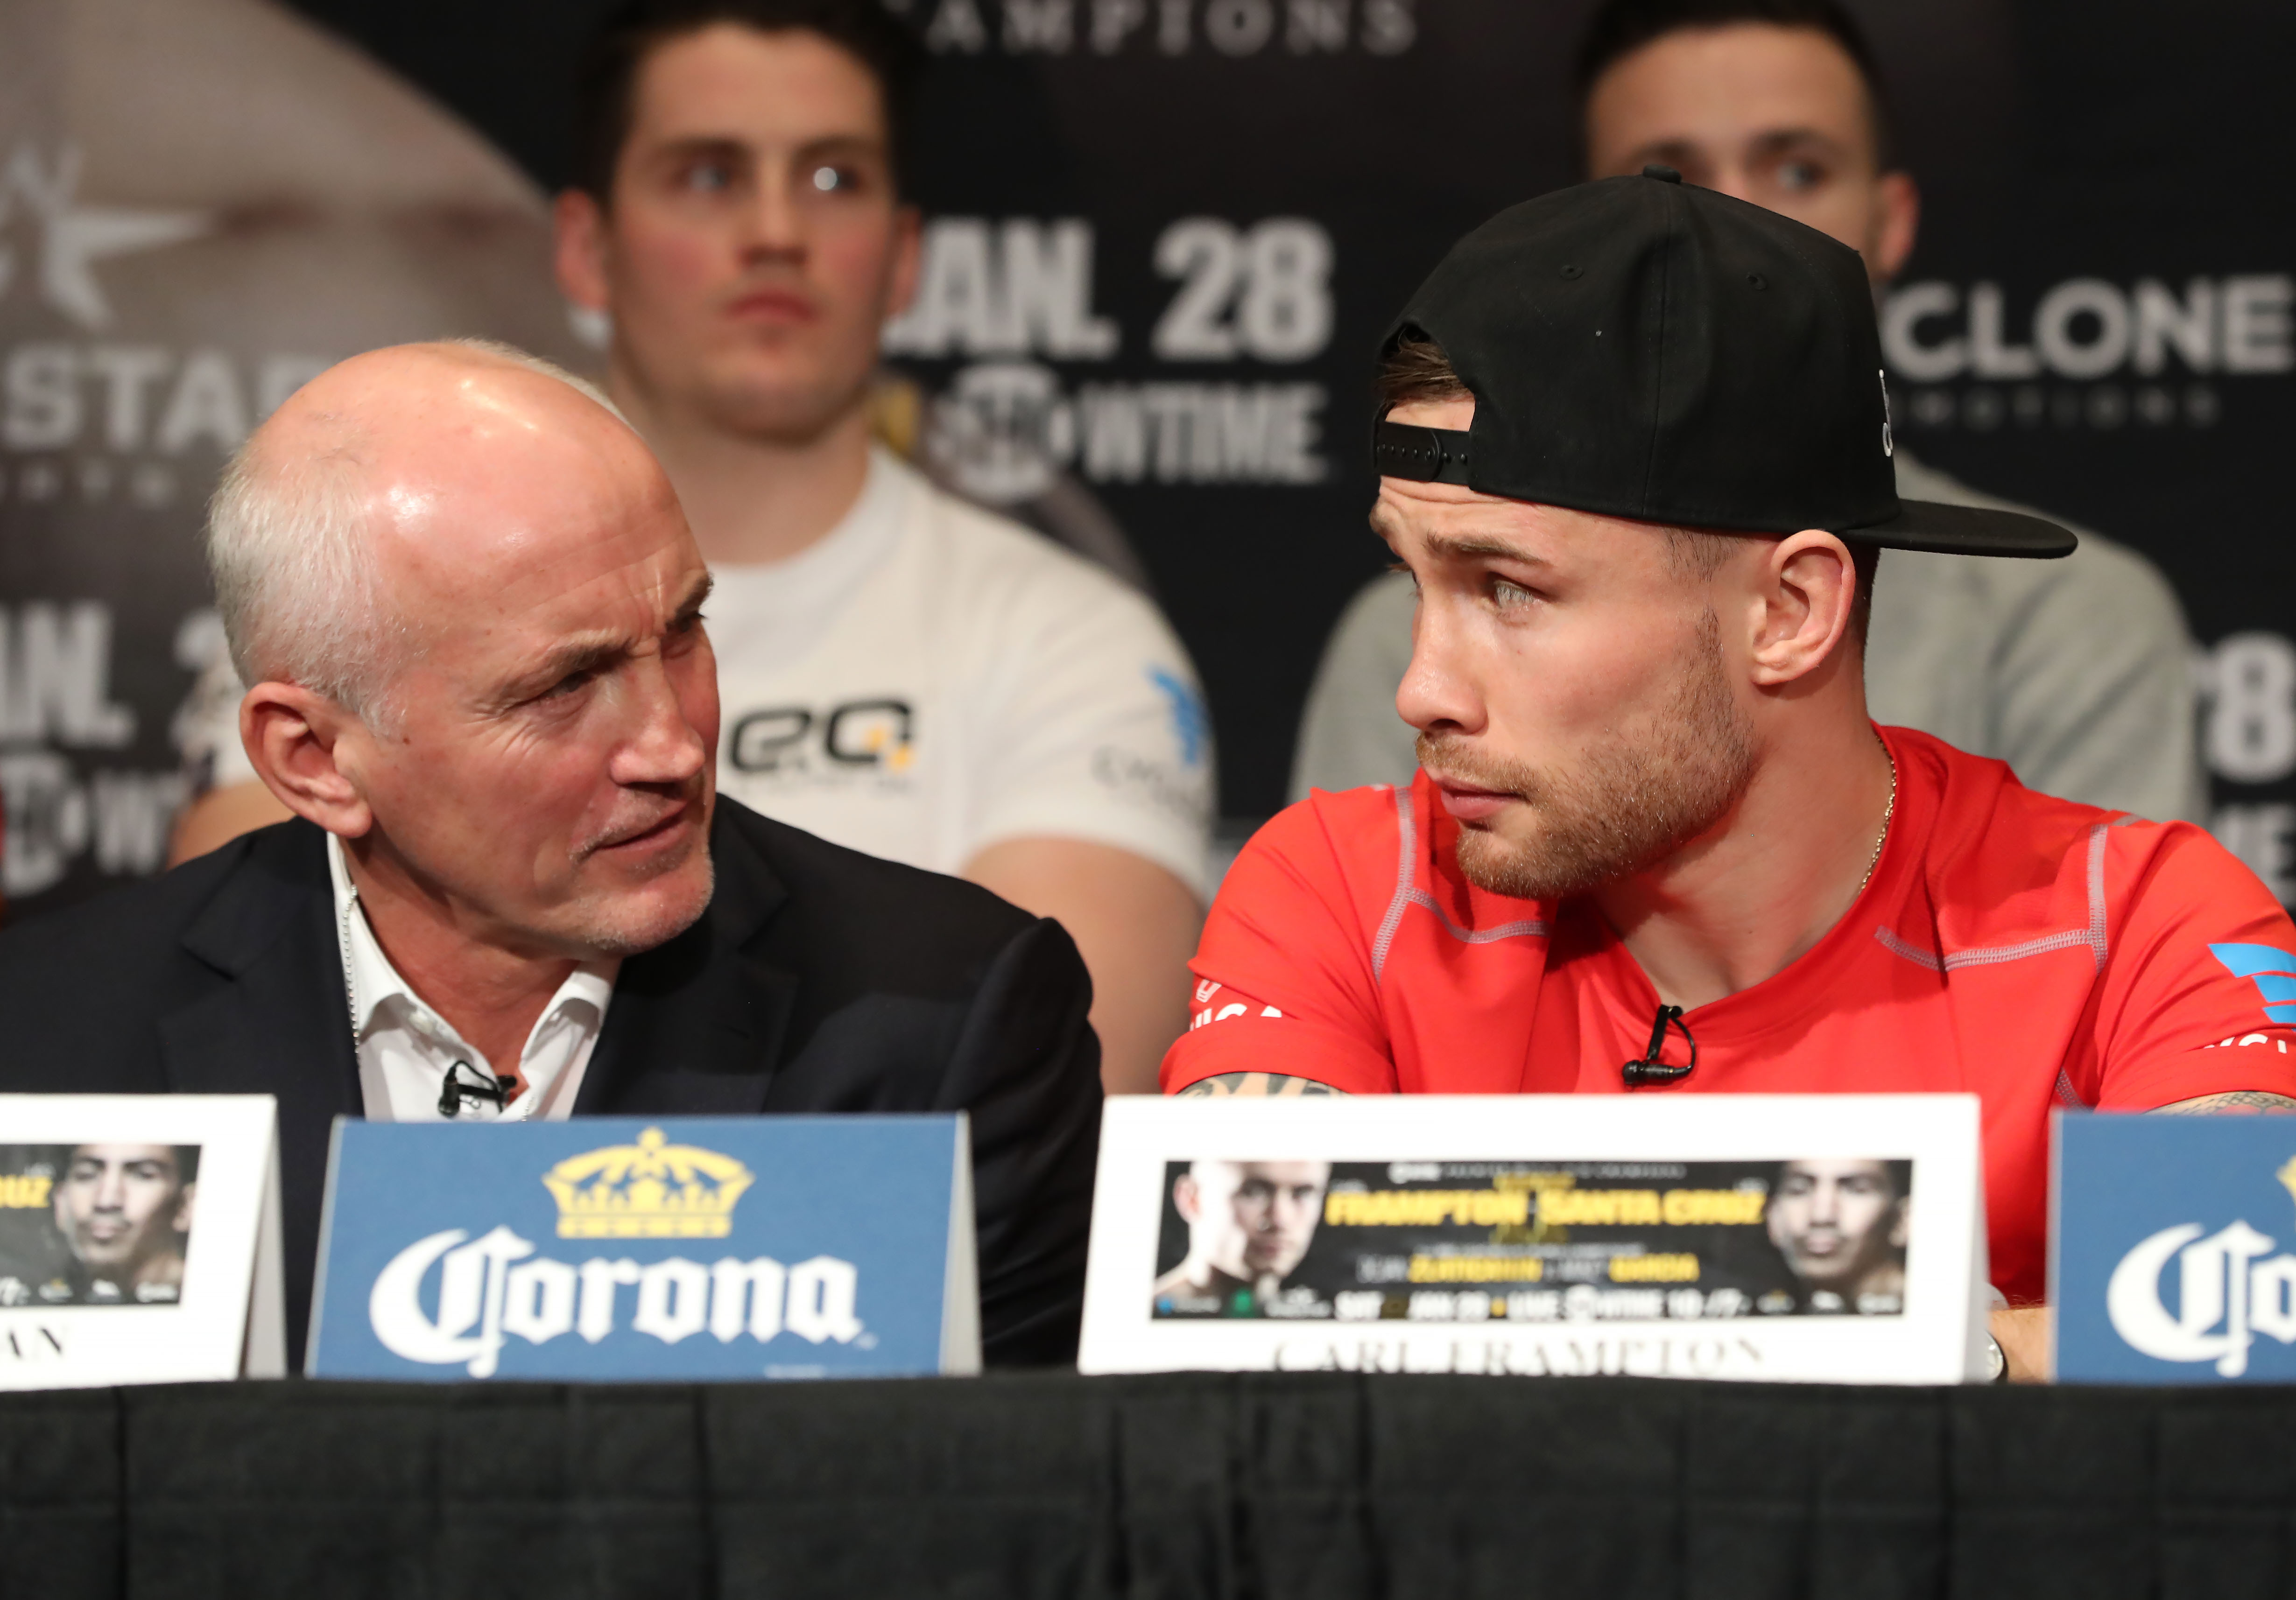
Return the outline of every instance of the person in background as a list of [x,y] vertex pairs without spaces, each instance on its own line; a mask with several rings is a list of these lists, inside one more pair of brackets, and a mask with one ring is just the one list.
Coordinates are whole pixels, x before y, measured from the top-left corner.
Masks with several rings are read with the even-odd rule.
[[[1868,702],[1876,722],[1930,731],[1967,752],[2005,759],[2028,788],[2160,820],[2205,820],[2207,788],[2198,758],[2186,626],[2172,589],[2143,556],[2084,530],[2076,554],[2060,562],[1998,562],[1932,552],[1891,551],[1874,596],[1866,667]],[[1914,247],[1920,201],[1913,176],[1898,166],[1878,72],[1857,26],[1833,0],[1611,0],[1595,13],[1582,41],[1576,78],[1587,176],[1628,176],[1657,162],[1701,184],[1785,214],[1859,250],[1877,292],[1896,275]],[[1337,624],[1309,693],[1295,755],[1292,797],[1379,782],[1407,785],[1416,763],[1414,730],[1396,713],[1396,693],[1411,655],[1414,592],[1408,575],[1382,575],[1357,596]],[[1894,459],[1898,490],[1906,498],[1976,506],[2007,507],[1915,461],[1900,443]]]
[[[971,880],[1070,930],[1091,972],[1107,1088],[1152,1092],[1159,1057],[1186,1017],[1186,960],[1201,922],[1213,780],[1210,734],[1193,665],[1152,604],[1098,567],[937,488],[871,437],[881,328],[907,303],[918,268],[920,224],[900,186],[918,45],[876,0],[633,0],[609,17],[590,45],[580,86],[577,178],[557,203],[559,279],[570,299],[611,322],[607,390],[661,460],[716,580],[710,614],[725,720],[718,780],[725,794],[836,843]],[[217,781],[181,825],[177,859],[281,814],[227,734],[215,739]]]

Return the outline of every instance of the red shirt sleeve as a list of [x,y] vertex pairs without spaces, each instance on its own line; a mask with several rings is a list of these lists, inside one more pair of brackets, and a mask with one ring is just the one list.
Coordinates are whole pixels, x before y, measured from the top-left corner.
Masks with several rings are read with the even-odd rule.
[[1160,1079],[1167,1094],[1225,1073],[1261,1072],[1308,1078],[1350,1094],[1392,1093],[1398,1087],[1360,901],[1367,892],[1380,903],[1391,895],[1398,840],[1392,798],[1386,790],[1360,790],[1340,796],[1319,795],[1277,815],[1249,842],[1221,885],[1191,969],[1198,976],[1189,1027],[1164,1057]]
[[2144,1111],[2204,1095],[2249,1089],[2296,1097],[2296,925],[2251,871],[2205,833],[2189,824],[2137,824],[2112,829],[2106,863],[2108,898],[2129,908],[2113,927],[2090,1055],[2068,1071],[2078,1097],[2099,1109]]

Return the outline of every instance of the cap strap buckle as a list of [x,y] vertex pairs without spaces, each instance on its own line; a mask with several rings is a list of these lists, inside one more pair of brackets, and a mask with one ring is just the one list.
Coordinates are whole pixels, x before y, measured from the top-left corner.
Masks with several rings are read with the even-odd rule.
[[1376,470],[1379,476],[1469,486],[1469,433],[1382,420],[1375,422],[1373,453]]

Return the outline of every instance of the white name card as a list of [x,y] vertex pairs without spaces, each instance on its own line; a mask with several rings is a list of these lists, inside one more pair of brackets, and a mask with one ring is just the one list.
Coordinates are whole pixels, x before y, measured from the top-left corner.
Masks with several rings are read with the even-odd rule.
[[285,1366],[275,1102],[269,1096],[0,1096],[0,1391],[284,1376]]
[[1937,1384],[1985,1376],[1987,1283],[1978,1102],[1973,1096],[1674,1096],[1111,1098],[1103,1121],[1079,1366],[1086,1373],[1199,1369],[1374,1370]]

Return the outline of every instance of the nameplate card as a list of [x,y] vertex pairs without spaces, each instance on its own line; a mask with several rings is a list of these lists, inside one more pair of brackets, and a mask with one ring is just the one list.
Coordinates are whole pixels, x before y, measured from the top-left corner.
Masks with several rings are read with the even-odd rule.
[[2062,1381],[2156,1384],[2231,1382],[2296,1383],[2296,1116],[2199,1116],[2059,1113],[2056,1121],[2051,1205],[2050,1293],[2055,1376]]
[[0,1095],[0,1390],[23,1390],[284,1376],[285,1363],[275,1102],[269,1096],[89,1096]]
[[1984,1374],[1986,1274],[1978,1102],[1971,1096],[1750,1096],[1702,1095],[1111,1099],[1103,1123],[1079,1366],[1086,1371],[1299,1369],[1947,1383]]
[[559,1123],[389,1124],[340,1118],[335,1125],[308,1369],[313,1376],[416,1380],[748,1380],[977,1372],[980,1361],[971,1173],[966,1118],[959,1114],[581,1119]]

